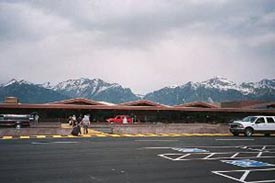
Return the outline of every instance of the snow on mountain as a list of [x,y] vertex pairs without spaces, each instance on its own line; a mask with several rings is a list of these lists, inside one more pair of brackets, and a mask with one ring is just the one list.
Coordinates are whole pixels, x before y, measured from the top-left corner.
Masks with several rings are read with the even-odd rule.
[[65,100],[63,99],[69,98],[68,97],[49,89],[45,89],[45,88],[38,85],[39,84],[34,84],[30,82],[23,80],[19,80],[13,79],[1,86],[0,91],[0,101],[4,101],[4,99],[8,96],[13,96],[19,98],[20,102],[25,103],[42,103],[60,100]]
[[190,88],[194,90],[195,90],[199,87],[203,85],[202,84],[198,82],[196,83],[191,81],[187,83],[178,87],[182,88],[189,87]]
[[53,87],[53,90],[58,91],[56,92],[62,93],[73,98],[78,97],[82,97],[95,100],[102,100],[107,102],[118,103],[138,99],[138,97],[134,94],[132,92],[129,88],[125,88],[120,85],[116,83],[108,83],[100,79],[93,79],[81,78],[79,79],[72,79],[58,83],[57,85]]
[[46,83],[38,84],[38,86],[48,89],[53,89],[54,86],[49,82],[44,82]]
[[79,79],[72,79],[58,83],[57,85],[53,86],[48,82],[41,84],[34,84],[30,82],[23,80],[19,80],[14,79],[4,84],[0,85],[0,101],[3,101],[6,96],[15,96],[19,98],[24,102],[37,103],[52,101],[57,100],[62,100],[68,98],[75,98],[80,97],[99,101],[103,101],[108,102],[108,105],[112,105],[112,103],[118,103],[130,101],[139,99],[129,88],[125,88],[120,85],[116,83],[108,83],[100,79],[91,79],[81,78]]
[[275,89],[275,79],[272,80],[264,79],[259,82],[254,83],[254,87],[257,88],[268,88]]
[[167,87],[168,88],[174,89],[180,86],[176,85],[172,85]]
[[239,85],[236,83],[227,79],[222,77],[217,76],[215,77],[210,79],[202,82],[192,83],[193,82],[186,83],[190,85],[195,89],[199,87],[202,87],[210,89],[212,88],[217,89],[221,91],[235,90],[240,92],[245,95],[246,95],[250,94],[254,92],[254,83],[252,83],[252,88],[250,83],[250,85],[247,85],[247,83],[243,83]]
[[275,100],[275,80],[269,80],[265,79],[258,82],[246,82],[238,84],[225,78],[219,77],[215,77],[205,81],[199,82],[189,82],[180,86],[176,87],[165,87],[161,89],[147,94],[144,98],[150,100],[161,103],[170,105],[181,104],[187,102],[197,101],[216,102],[228,101],[241,100]]
[[16,79],[13,79],[8,82],[4,84],[3,83],[3,87],[6,87],[15,83],[18,82]]
[[135,94],[138,98],[143,99],[145,95],[143,94]]
[[112,84],[107,83],[100,79],[95,79],[91,80],[86,78],[81,78],[79,79],[72,79],[65,81],[59,83],[55,86],[52,88],[56,91],[64,91],[74,95],[78,95],[80,96],[84,94],[89,95],[95,95],[106,90],[112,88],[121,86],[117,84],[116,83]]
[[239,88],[238,87],[234,82],[230,81],[225,78],[219,77],[215,77],[213,78],[212,78],[208,80],[201,82],[201,84],[207,88],[214,88],[222,90],[235,89]]
[[219,102],[223,101],[246,100],[265,100],[270,101],[275,100],[275,79],[264,79],[258,82],[245,82],[238,84],[225,78],[219,77],[215,77],[205,81],[199,82],[188,82],[179,86],[175,85],[169,87],[165,87],[159,90],[143,95],[134,94],[129,88],[125,88],[116,83],[108,83],[100,79],[86,79],[88,78],[72,79],[61,82],[54,86],[49,82],[41,84],[36,84],[23,80],[19,80],[13,79],[6,83],[0,85],[0,99],[6,96],[18,96],[23,101],[36,103],[56,100],[68,98],[75,98],[80,97],[99,101],[103,101],[113,103],[119,103],[141,99],[148,99],[160,103],[170,105],[183,104],[181,103],[196,101]]
[[6,87],[14,84],[19,84],[17,85],[25,84],[32,85],[34,84],[28,81],[22,80],[11,79],[13,80],[11,80],[8,82],[4,84],[2,84],[2,87]]

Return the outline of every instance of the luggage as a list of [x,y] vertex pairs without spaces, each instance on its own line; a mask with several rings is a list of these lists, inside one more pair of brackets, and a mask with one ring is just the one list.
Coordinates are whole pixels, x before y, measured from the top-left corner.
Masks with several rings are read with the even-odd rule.
[[71,134],[75,136],[78,136],[79,134],[79,126],[74,126],[76,127],[73,127]]

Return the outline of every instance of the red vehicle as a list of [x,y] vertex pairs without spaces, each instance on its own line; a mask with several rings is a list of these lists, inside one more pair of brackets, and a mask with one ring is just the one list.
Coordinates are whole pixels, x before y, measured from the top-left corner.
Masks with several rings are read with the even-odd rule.
[[126,124],[131,123],[133,122],[131,117],[127,115],[118,115],[113,118],[109,118],[105,120],[109,123]]

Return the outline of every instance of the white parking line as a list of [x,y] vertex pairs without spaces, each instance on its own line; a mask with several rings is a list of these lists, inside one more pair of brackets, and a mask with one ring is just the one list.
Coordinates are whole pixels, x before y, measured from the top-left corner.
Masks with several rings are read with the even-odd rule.
[[257,158],[261,157],[261,156],[263,152],[259,152],[257,156]]
[[[254,172],[274,172],[272,175],[275,175],[275,169],[275,168],[269,168],[267,169],[256,169],[242,170],[238,170],[220,171],[212,171],[212,173],[213,173],[220,176],[233,180],[243,183],[270,183],[275,182],[275,179],[269,179],[264,180],[265,178],[264,176],[262,180],[254,181],[253,180],[247,181],[246,180],[249,175]],[[242,176],[239,179],[232,176],[232,172],[233,173],[235,172],[240,173],[238,172],[243,172]],[[231,175],[227,175],[228,172]]]
[[208,159],[216,154],[217,153],[212,153],[207,156],[202,159]]
[[140,148],[143,149],[172,149],[174,147],[142,147],[144,148]]
[[79,142],[73,141],[57,141],[55,142],[31,142],[31,144],[36,145],[40,145],[55,144],[74,144]]
[[240,181],[245,181],[245,180],[250,172],[249,170],[245,170],[245,172],[240,179]]
[[145,139],[141,140],[136,140],[134,141],[143,142],[170,142],[179,141],[177,140],[148,140]]
[[230,157],[230,158],[234,158],[239,155],[239,153],[235,153],[235,154]]
[[244,139],[244,138],[233,139],[229,139],[225,138],[227,139],[215,139],[218,141],[254,141],[254,139],[248,138]]
[[[263,156],[263,153],[253,152],[214,152],[211,153],[186,153],[188,154],[182,153],[170,153],[158,154],[160,157],[174,161],[182,161],[201,160],[226,160],[233,159],[231,160],[238,159],[256,159],[260,158],[265,159],[275,158],[274,153],[265,153]],[[237,156],[241,154],[244,155],[248,155],[246,156],[241,156],[239,157]],[[215,155],[218,155],[218,157],[215,157]],[[224,155],[225,156],[220,156],[220,155]],[[191,156],[194,155],[193,157]]]

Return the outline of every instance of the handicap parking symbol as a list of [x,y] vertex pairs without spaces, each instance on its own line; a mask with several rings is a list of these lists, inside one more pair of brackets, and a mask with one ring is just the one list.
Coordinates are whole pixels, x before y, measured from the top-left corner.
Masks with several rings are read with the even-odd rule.
[[230,164],[241,167],[260,167],[275,166],[275,165],[263,162],[262,162],[248,159],[245,159],[241,160],[222,160],[222,162]]
[[203,149],[195,148],[172,148],[172,149],[180,152],[193,153],[210,152],[208,151]]

